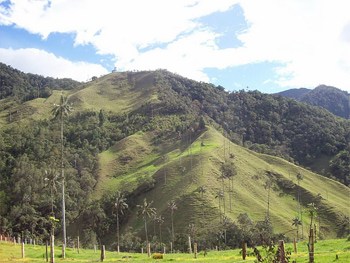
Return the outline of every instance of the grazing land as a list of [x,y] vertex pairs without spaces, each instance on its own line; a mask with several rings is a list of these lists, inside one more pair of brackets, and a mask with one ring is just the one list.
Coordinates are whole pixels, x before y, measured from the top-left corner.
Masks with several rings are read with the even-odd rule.
[[[151,257],[149,258],[146,253],[126,253],[124,252],[118,253],[114,251],[106,251],[105,262],[183,262],[254,262],[257,258],[252,254],[253,250],[248,248],[248,257],[243,261],[240,249],[219,251],[208,251],[205,256],[203,250],[198,252],[197,258],[192,254],[181,253],[165,254],[163,259],[156,260]],[[350,241],[343,239],[335,239],[331,240],[324,240],[318,241],[315,245],[315,263],[327,263],[332,262],[343,263],[350,262]],[[21,249],[21,245],[7,242],[0,242],[0,262],[29,262],[34,263],[45,262],[45,246],[35,245],[25,245],[25,258],[22,258]],[[100,251],[91,249],[80,249],[79,252],[75,249],[67,248],[66,253],[66,259],[61,259],[61,247],[55,247],[56,257],[55,262],[100,262]],[[289,263],[294,261],[298,263],[308,262],[307,241],[297,243],[298,253],[291,252]],[[289,243],[285,245],[285,251],[293,251],[293,244]],[[261,247],[258,249],[264,254]]]

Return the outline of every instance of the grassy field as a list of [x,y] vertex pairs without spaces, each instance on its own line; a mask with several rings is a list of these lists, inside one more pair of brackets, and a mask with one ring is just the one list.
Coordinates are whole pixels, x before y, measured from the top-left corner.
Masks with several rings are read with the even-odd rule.
[[[216,251],[208,251],[205,257],[203,251],[199,251],[196,259],[193,254],[176,253],[172,254],[165,254],[163,259],[157,260],[148,257],[146,253],[123,253],[118,254],[107,250],[104,262],[171,262],[230,262],[253,262],[256,258],[252,255],[247,257],[245,261],[243,261],[239,248],[234,250]],[[334,262],[341,263],[350,262],[350,242],[345,239],[335,239],[333,240],[326,240],[318,241],[315,245],[315,263],[327,263]],[[22,258],[21,251],[21,246],[17,244],[0,242],[0,262],[30,262],[34,263],[45,262],[45,247],[37,245],[36,246],[30,245],[25,245],[25,258]],[[72,248],[68,248],[66,252],[66,259],[61,258],[61,251],[59,247],[56,247],[56,262],[100,262],[100,252],[86,249],[80,249],[79,253]],[[298,253],[292,253],[289,262],[295,261],[296,263],[308,262],[307,243],[301,241],[298,245]],[[292,244],[286,244],[286,251],[292,250]]]

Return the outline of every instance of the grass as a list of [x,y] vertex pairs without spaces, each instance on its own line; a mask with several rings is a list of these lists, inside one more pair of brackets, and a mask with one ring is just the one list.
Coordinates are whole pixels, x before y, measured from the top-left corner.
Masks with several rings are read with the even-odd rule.
[[[106,251],[106,256],[104,262],[198,262],[196,263],[205,262],[254,262],[255,258],[253,255],[248,256],[245,261],[242,260],[241,249],[235,249],[233,250],[217,251],[213,250],[204,255],[204,251],[199,251],[196,260],[193,254],[178,253],[170,254],[165,254],[163,259],[156,260],[152,258],[148,258],[147,254],[135,253],[129,253],[121,252],[120,254],[110,251]],[[333,240],[324,240],[318,241],[315,245],[315,263],[328,263],[332,262],[343,263],[350,261],[350,242],[343,239],[335,239]],[[29,262],[34,263],[45,262],[45,246],[34,245],[25,245],[25,258],[22,260],[21,251],[21,246],[10,243],[0,242],[0,262]],[[100,251],[95,251],[91,249],[80,249],[79,254],[76,249],[67,248],[66,253],[66,259],[60,258],[61,252],[61,247],[55,247],[56,262],[100,262]],[[290,262],[294,259],[298,263],[308,262],[308,254],[306,242],[300,242],[297,247],[299,251],[296,253],[292,252]],[[285,250],[293,251],[293,245],[289,243],[285,245]],[[248,249],[248,253],[252,251],[252,249]],[[335,259],[338,255],[338,260]]]

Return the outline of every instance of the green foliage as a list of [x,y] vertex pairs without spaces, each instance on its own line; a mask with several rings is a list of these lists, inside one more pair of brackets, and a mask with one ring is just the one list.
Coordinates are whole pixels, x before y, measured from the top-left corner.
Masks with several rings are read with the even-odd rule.
[[26,74],[15,69],[0,62],[0,100],[4,98],[11,97],[20,102],[27,101],[36,98],[47,98],[52,94],[52,90],[57,89],[72,89],[78,86],[80,83],[76,81],[69,79],[56,79],[49,77],[45,77],[33,74]]

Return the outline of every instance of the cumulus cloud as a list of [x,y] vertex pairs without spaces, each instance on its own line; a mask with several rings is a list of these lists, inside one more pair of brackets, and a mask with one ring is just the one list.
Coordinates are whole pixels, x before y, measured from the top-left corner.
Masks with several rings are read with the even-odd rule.
[[[278,63],[282,67],[276,68],[274,81],[284,87],[313,87],[321,83],[333,85],[345,89],[350,89],[350,53],[349,28],[350,20],[348,13],[350,5],[347,0],[313,0],[309,1],[295,0],[284,1],[272,0],[255,1],[245,0],[175,0],[171,1],[157,0],[140,1],[104,0],[99,1],[89,0],[76,0],[38,1],[12,0],[9,8],[0,8],[0,24],[7,25],[11,24],[24,29],[45,39],[54,32],[75,34],[75,45],[94,45],[97,53],[113,55],[118,69],[124,70],[166,68],[185,76],[199,80],[208,81],[209,77],[203,72],[207,68],[222,69],[256,63],[267,62]],[[236,37],[242,42],[241,46],[230,48],[219,48],[216,40],[226,32],[215,32],[213,28],[200,22],[200,18],[219,12],[226,12],[238,3],[242,9],[248,27],[243,31],[237,32]]]
[[81,81],[85,81],[92,77],[106,74],[108,71],[100,65],[83,62],[73,62],[42,50],[32,48],[18,49],[17,50],[0,48],[0,56],[3,63],[8,64],[22,71],[32,73],[53,77],[64,78],[70,78]]

